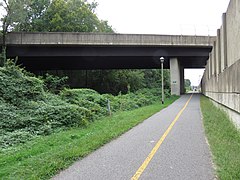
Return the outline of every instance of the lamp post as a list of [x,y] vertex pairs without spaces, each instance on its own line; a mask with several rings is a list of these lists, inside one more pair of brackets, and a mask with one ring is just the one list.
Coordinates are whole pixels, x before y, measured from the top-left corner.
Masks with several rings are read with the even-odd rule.
[[163,69],[164,57],[160,57],[161,66],[161,70],[162,82],[162,104],[164,104],[164,89],[163,76]]

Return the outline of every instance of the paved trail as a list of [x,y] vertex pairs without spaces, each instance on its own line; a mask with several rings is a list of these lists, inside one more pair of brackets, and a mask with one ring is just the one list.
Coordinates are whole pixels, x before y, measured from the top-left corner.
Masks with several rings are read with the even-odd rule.
[[[154,115],[142,123],[120,137],[94,152],[85,158],[75,163],[69,168],[52,179],[81,180],[128,180],[134,177],[145,180],[201,180],[210,180],[215,178],[209,149],[206,142],[201,117],[199,101],[200,95],[194,94],[191,99],[190,95],[184,95],[179,99],[167,108]],[[190,100],[187,105],[188,100]]]

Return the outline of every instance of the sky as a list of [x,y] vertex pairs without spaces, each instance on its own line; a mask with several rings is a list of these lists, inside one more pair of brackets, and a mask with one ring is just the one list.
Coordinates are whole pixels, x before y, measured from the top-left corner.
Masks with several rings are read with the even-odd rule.
[[[226,12],[230,0],[95,0],[99,4],[96,11],[97,14],[100,19],[107,20],[117,33],[138,34],[155,34],[184,35],[216,35],[218,29],[222,23],[222,13]],[[193,85],[198,85],[204,70],[202,69],[187,69],[185,72],[185,79],[190,79]]]

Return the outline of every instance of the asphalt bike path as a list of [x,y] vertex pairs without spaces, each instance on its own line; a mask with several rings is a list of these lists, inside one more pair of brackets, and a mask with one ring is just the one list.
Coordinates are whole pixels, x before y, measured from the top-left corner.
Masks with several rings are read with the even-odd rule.
[[139,179],[160,180],[182,180],[208,180],[215,179],[214,170],[208,145],[206,141],[201,117],[200,102],[200,95],[195,94],[193,95],[184,95],[172,104],[154,115],[121,136],[102,147],[81,160],[76,162],[71,166],[57,175],[52,179],[61,180],[121,180],[126,180],[130,179],[135,180]]

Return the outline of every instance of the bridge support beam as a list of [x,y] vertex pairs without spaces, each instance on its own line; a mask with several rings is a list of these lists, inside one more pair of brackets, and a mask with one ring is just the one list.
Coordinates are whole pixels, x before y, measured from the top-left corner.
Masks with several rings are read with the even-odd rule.
[[171,86],[171,95],[179,95],[184,93],[184,68],[180,66],[180,64],[177,58],[171,58],[170,61],[170,70]]

